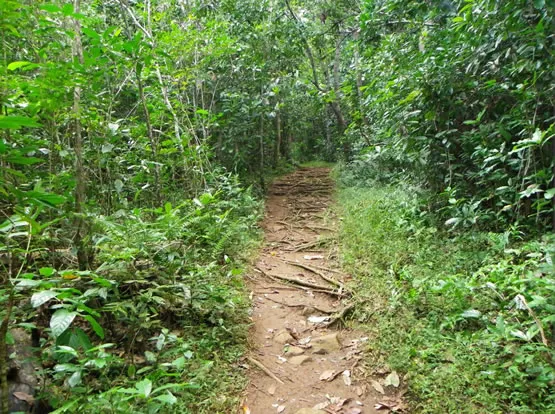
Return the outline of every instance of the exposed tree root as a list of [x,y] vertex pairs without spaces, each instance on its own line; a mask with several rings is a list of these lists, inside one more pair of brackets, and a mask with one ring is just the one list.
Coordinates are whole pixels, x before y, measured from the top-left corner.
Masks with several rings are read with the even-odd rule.
[[310,288],[317,292],[324,293],[335,296],[344,297],[349,296],[344,293],[335,291],[328,288],[328,286],[315,284],[308,282],[303,281],[295,278],[290,278],[285,276],[277,275],[273,274],[273,275],[266,272],[258,267],[255,268],[266,276],[274,280],[277,279],[285,281],[302,286]]
[[295,262],[286,260],[285,263],[302,268],[316,274],[329,283],[330,283],[342,289],[344,288],[343,284],[335,279],[325,275],[325,274],[318,270],[310,266]]

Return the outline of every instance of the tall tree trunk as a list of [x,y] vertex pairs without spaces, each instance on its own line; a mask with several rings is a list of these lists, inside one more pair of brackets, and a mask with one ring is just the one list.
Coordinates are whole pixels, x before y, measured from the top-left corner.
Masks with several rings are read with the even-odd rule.
[[[80,107],[82,90],[80,86],[75,86],[74,91],[73,113],[74,119],[74,138],[73,147],[75,154],[75,173],[76,183],[74,195],[75,197],[75,211],[76,215],[75,226],[76,231],[74,239],[77,250],[78,265],[81,270],[86,270],[89,266],[89,255],[84,240],[86,236],[86,223],[83,216],[83,211],[86,198],[86,180],[84,166],[82,129]],[[83,52],[81,38],[81,29],[79,20],[75,19],[73,21],[75,35],[73,41],[73,58],[82,65],[83,63]],[[80,13],[80,0],[74,0],[74,11],[76,14]]]
[[278,166],[280,157],[281,147],[282,142],[281,119],[280,111],[279,107],[279,103],[278,102],[276,113],[276,127],[277,133],[275,149],[274,160],[274,166]]
[[155,197],[157,206],[161,206],[160,174],[160,170],[158,160],[158,154],[157,145],[151,121],[150,111],[149,111],[144,92],[144,88],[141,76],[142,67],[138,64],[137,64],[135,72],[139,94],[144,113],[147,131],[147,135],[149,139],[153,161],[155,163],[154,174]]
[[259,155],[260,159],[259,158],[260,178],[260,183],[263,191],[265,192],[266,188],[264,176],[264,166],[265,168],[264,161],[265,163],[264,156],[264,115],[262,112],[260,118],[259,142],[259,151],[260,151]]

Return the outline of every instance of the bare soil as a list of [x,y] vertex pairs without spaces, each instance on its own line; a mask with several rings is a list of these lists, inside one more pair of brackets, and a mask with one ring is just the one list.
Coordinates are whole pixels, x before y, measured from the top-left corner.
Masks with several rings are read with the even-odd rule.
[[368,340],[361,332],[345,329],[342,320],[351,311],[349,293],[343,286],[350,279],[337,268],[332,238],[337,219],[329,209],[334,189],[334,183],[327,168],[305,168],[281,178],[272,185],[267,203],[266,215],[262,225],[265,231],[264,247],[252,273],[250,288],[253,302],[252,318],[254,325],[251,333],[253,349],[248,359],[250,382],[242,408],[243,412],[254,414],[277,413],[293,414],[330,413],[354,414],[361,413],[384,413],[374,408],[382,396],[368,383],[371,379],[360,362]]

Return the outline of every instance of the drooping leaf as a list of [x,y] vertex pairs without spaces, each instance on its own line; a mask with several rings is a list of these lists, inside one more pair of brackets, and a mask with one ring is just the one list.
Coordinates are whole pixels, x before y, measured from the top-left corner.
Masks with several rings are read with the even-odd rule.
[[56,297],[60,294],[60,292],[52,290],[45,290],[36,293],[32,295],[31,300],[31,305],[36,308],[42,305],[52,299]]
[[50,322],[50,326],[52,333],[54,337],[58,337],[67,330],[77,315],[76,312],[69,311],[66,309],[58,309],[52,316]]

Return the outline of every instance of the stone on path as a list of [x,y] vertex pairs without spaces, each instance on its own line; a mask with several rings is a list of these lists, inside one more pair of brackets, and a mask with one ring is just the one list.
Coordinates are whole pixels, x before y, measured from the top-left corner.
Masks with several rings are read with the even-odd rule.
[[274,337],[274,341],[281,344],[285,344],[289,342],[293,342],[295,340],[292,336],[286,329],[282,329],[276,333]]
[[304,354],[304,349],[295,346],[291,346],[287,348],[285,352],[284,352],[286,356],[298,356]]
[[288,362],[293,365],[297,365],[299,366],[307,362],[313,361],[311,360],[313,359],[309,356],[305,355],[298,355],[300,356],[295,356],[288,359]]
[[338,333],[336,332],[330,334],[315,338],[312,339],[312,349],[314,354],[325,354],[340,350],[341,348],[341,344],[338,337]]

